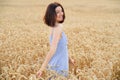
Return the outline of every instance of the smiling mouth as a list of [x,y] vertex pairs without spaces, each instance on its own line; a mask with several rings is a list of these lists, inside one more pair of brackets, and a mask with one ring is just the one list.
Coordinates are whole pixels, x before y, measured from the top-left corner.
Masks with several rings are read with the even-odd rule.
[[58,17],[61,18],[63,18],[63,16]]

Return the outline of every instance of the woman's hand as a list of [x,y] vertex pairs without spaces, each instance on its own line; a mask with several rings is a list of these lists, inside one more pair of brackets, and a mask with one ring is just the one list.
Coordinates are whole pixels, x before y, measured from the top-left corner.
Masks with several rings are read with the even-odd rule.
[[70,58],[69,59],[70,63],[72,63],[72,65],[76,66],[76,63],[74,59]]
[[75,75],[78,73],[76,72],[77,70],[78,65],[77,67],[76,62],[73,58],[69,58],[69,61],[71,65],[70,68],[70,70],[74,72]]
[[40,69],[37,73],[37,77],[39,77],[39,78],[43,75],[43,71],[41,70]]

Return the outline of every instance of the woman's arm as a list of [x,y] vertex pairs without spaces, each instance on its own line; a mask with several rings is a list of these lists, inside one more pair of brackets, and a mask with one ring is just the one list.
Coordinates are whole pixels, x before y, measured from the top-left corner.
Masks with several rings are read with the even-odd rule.
[[[38,76],[40,71],[41,72],[45,70],[50,60],[54,54],[57,48],[57,45],[60,39],[62,31],[60,27],[58,26],[59,27],[55,27],[53,31],[53,37],[52,42],[50,47],[50,51],[48,52],[46,57],[39,71],[38,72]],[[41,75],[41,74],[40,73],[40,75]]]

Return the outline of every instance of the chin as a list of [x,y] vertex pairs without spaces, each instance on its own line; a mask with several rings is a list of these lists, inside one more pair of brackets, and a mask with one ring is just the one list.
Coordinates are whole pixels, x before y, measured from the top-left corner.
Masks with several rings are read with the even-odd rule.
[[63,19],[58,20],[61,21],[63,21]]

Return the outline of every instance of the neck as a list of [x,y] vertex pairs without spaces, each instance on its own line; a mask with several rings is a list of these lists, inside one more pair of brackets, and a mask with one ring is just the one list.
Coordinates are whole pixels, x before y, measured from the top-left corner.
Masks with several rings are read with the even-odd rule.
[[55,26],[59,26],[63,24],[59,23],[56,22]]

